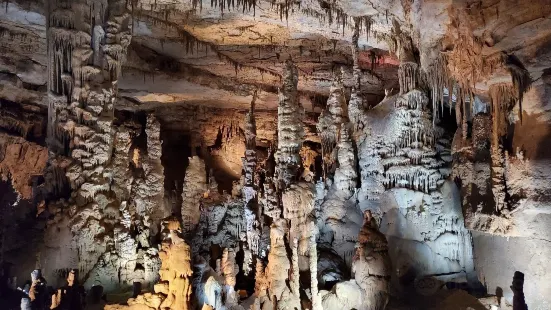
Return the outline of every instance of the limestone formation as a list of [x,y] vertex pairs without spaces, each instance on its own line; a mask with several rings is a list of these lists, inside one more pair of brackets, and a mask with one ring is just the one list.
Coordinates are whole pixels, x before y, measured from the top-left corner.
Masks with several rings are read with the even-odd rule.
[[258,208],[258,198],[255,180],[257,162],[256,147],[256,124],[254,110],[257,93],[254,93],[249,113],[246,114],[245,121],[245,140],[246,148],[243,161],[244,184],[243,189],[244,208],[245,212],[244,216],[246,220],[247,241],[250,253],[255,255],[259,255],[260,229],[260,223],[257,210]]
[[182,216],[183,230],[186,233],[192,233],[199,222],[201,213],[200,207],[202,198],[207,190],[206,185],[206,174],[205,165],[202,159],[197,156],[189,158],[189,164],[186,170],[185,180],[186,180],[182,193],[182,207],[181,212]]
[[283,78],[283,83],[279,91],[278,122],[278,137],[277,150],[275,154],[276,165],[277,187],[282,190],[289,186],[296,177],[297,172],[301,164],[301,159],[299,153],[303,142],[304,132],[302,122],[304,111],[297,98],[298,73],[297,69],[291,60],[286,60]]
[[334,154],[334,150],[341,134],[341,124],[345,121],[347,116],[346,105],[346,100],[344,94],[343,84],[341,75],[337,75],[331,86],[330,93],[327,103],[327,110],[322,111],[317,126],[318,132],[321,138],[322,154],[325,167],[325,174],[333,175],[336,158],[336,154]]
[[128,300],[128,306],[107,306],[104,308],[114,310],[121,309],[185,309],[183,310],[191,309],[191,278],[193,273],[191,261],[191,253],[190,248],[180,236],[181,232],[179,222],[170,218],[163,221],[163,230],[166,236],[162,243],[162,247],[159,256],[162,263],[159,272],[160,277],[159,282],[154,287],[154,293],[147,293]]
[[388,245],[385,236],[374,227],[374,222],[370,211],[366,211],[364,215],[364,223],[358,237],[358,243],[353,261],[352,272],[357,283],[364,292],[365,296],[365,300],[364,309],[385,309],[389,301],[390,289],[391,264],[388,252]]

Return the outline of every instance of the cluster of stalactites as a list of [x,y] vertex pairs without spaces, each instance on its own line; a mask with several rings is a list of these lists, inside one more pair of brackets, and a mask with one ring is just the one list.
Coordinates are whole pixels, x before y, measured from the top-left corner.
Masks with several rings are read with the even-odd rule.
[[[465,117],[472,108],[474,101],[474,95],[473,90],[470,86],[473,82],[473,77],[467,77],[454,81],[449,73],[447,59],[445,55],[439,55],[427,69],[424,76],[431,90],[432,103],[435,121],[438,115],[437,110],[443,113],[445,93],[447,89],[450,111],[453,105],[452,100],[452,93],[456,93],[455,100],[456,114],[458,122],[458,126],[462,126],[463,138],[467,130],[467,117]],[[522,101],[524,93],[530,88],[532,81],[530,74],[522,65],[518,63],[509,56],[504,54],[498,62],[508,69],[511,75],[511,83],[502,83],[491,86],[489,92],[490,97],[494,98],[500,94],[503,94],[503,101],[498,99],[500,107],[493,110],[499,112],[501,107],[507,112],[517,101],[519,105],[519,118],[522,122]]]
[[398,74],[400,90],[400,94],[404,94],[416,88],[418,84],[419,66],[416,62],[403,62],[399,64]]
[[[456,119],[456,123],[459,128],[461,128],[461,131],[463,139],[467,139],[468,129],[468,119],[472,117],[471,113],[474,102],[474,95],[470,89],[466,86],[456,85],[456,91],[457,93],[455,107]],[[449,92],[450,100],[450,108],[451,106],[451,101],[452,91],[451,88]]]
[[522,64],[518,63],[511,57],[507,55],[503,55],[505,66],[508,68],[512,78],[512,81],[514,94],[518,100],[519,108],[519,118],[522,123],[522,104],[524,93],[529,90],[533,81],[527,69],[522,66]]
[[[440,56],[431,64],[426,72],[425,76],[427,80],[429,86],[431,90],[432,105],[433,113],[433,124],[435,124],[438,113],[443,114],[445,92],[445,88],[450,89],[452,84],[448,72],[447,67],[447,63],[445,57]],[[451,103],[451,93],[449,97]]]
[[304,110],[299,101],[297,88],[298,84],[298,70],[291,60],[286,60],[283,78],[283,84],[279,91],[278,122],[278,139],[277,150],[275,154],[277,187],[281,190],[287,187],[296,176],[301,164],[300,149],[301,149],[304,136],[303,120],[304,114]]
[[359,45],[358,43],[360,30],[360,26],[359,19],[355,18],[354,28],[351,47],[352,51],[353,63],[353,73],[354,83],[353,87],[356,91],[360,91],[361,82],[360,84],[361,70],[359,64]]

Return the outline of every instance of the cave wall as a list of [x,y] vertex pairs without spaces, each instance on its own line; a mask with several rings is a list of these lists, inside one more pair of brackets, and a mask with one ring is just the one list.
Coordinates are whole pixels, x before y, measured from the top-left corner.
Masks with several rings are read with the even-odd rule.
[[508,218],[511,228],[506,234],[492,234],[482,231],[473,231],[473,239],[475,262],[480,281],[485,284],[491,294],[500,289],[507,300],[512,300],[512,292],[509,286],[510,279],[503,274],[503,270],[522,270],[525,274],[527,303],[530,309],[547,309],[550,305],[549,299],[544,292],[549,291],[548,281],[542,279],[549,277],[551,270],[545,261],[548,256],[549,242],[551,238],[551,216],[549,210],[549,195],[551,188],[548,179],[550,158],[549,149],[549,132],[551,128],[549,122],[551,102],[549,98],[551,84],[546,73],[533,86],[525,95],[523,105],[523,118],[521,122],[516,111],[511,112],[512,124],[509,130],[509,147],[506,168],[506,182],[510,198],[517,208]]

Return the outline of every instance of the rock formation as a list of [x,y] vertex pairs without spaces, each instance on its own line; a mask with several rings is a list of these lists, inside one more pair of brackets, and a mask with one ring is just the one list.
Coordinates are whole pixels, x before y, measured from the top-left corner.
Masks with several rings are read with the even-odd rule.
[[379,232],[376,227],[372,227],[374,222],[370,211],[366,211],[364,215],[364,222],[358,237],[358,244],[353,261],[352,271],[357,284],[364,292],[365,296],[363,308],[368,309],[385,309],[389,301],[390,289],[390,277],[391,273],[390,258],[388,254],[388,245],[385,236]]

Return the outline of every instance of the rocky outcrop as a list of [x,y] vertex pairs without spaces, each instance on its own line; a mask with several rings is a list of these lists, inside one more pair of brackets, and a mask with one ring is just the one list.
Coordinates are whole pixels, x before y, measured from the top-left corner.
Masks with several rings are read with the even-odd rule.
[[33,199],[33,177],[41,175],[46,165],[48,153],[46,148],[37,144],[28,141],[22,138],[0,134],[0,178],[5,181],[10,179],[13,186],[22,199]]

